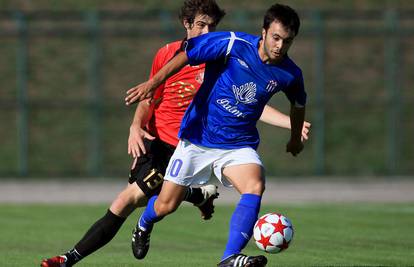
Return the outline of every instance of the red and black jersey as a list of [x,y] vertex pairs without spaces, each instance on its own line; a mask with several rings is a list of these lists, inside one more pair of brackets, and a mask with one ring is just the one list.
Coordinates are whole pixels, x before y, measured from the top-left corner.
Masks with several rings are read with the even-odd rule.
[[[176,74],[171,77],[155,91],[153,100],[155,104],[153,116],[151,118],[148,126],[151,133],[167,143],[176,146],[178,143],[178,133],[183,116],[186,110],[203,81],[204,75],[205,64],[194,66],[187,65]],[[158,50],[154,58],[150,75],[152,77],[166,64],[172,59],[181,48],[182,41],[178,41],[170,43]]]

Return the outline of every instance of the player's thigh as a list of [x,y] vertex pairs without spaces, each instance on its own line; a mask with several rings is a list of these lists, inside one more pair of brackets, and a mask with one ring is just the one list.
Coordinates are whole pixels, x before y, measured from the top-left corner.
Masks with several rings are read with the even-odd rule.
[[258,164],[254,163],[248,163],[246,164],[232,165],[224,167],[223,171],[223,175],[227,178],[240,194],[244,194],[248,193],[251,194],[262,195],[265,188],[264,170],[262,166]]
[[168,164],[170,158],[174,151],[174,147],[170,145],[165,143],[158,139],[152,140],[154,141],[145,140],[145,144],[147,149],[147,153],[138,158],[135,168],[131,170],[129,180],[130,184],[136,183],[138,186],[144,193],[147,198],[150,198],[151,196],[159,194],[164,178],[165,170]]

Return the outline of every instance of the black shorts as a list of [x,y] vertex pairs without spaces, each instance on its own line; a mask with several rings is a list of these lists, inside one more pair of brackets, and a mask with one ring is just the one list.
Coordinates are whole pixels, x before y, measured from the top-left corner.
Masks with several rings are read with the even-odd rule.
[[170,159],[174,152],[175,147],[157,138],[153,140],[144,139],[144,142],[146,150],[146,154],[138,158],[135,168],[130,171],[129,182],[131,184],[136,182],[141,189],[148,198],[154,195],[159,194],[165,173],[167,167]]

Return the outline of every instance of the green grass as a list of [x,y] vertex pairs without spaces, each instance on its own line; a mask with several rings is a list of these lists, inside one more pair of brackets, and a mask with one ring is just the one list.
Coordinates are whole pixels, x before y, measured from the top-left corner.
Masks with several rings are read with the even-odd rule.
[[[262,207],[261,214],[272,211],[282,212],[292,220],[295,228],[294,241],[288,250],[280,254],[268,255],[270,266],[414,266],[414,206],[412,202],[405,204],[297,204]],[[139,263],[134,259],[130,250],[130,233],[138,214],[134,214],[126,222],[120,232],[109,245],[82,261],[78,266],[157,266],[164,267],[181,266],[215,266],[221,255],[227,236],[227,226],[233,207],[227,206],[219,206],[212,221],[207,222],[201,221],[197,210],[185,204],[175,213],[157,224],[152,236],[151,249],[146,259]],[[105,212],[106,207],[101,205],[92,206],[82,205],[12,205],[0,204],[0,266],[37,266],[42,258],[60,253],[72,247],[84,233],[90,225]],[[260,252],[251,241],[244,252],[248,254],[258,254]]]

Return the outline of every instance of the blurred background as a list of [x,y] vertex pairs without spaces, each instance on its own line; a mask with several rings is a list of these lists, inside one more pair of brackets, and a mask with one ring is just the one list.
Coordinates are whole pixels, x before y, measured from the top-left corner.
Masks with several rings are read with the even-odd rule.
[[[148,77],[152,59],[156,51],[165,44],[184,37],[184,31],[178,19],[178,11],[183,1],[165,1],[155,0],[129,1],[90,0],[74,1],[64,0],[12,1],[0,0],[0,177],[127,177],[131,161],[127,151],[129,128],[135,108],[124,106],[125,91]],[[285,152],[285,146],[290,132],[259,123],[261,138],[260,152],[269,176],[346,176],[356,180],[376,176],[413,176],[414,172],[414,1],[356,0],[323,0],[307,1],[293,0],[286,3],[298,10],[302,20],[300,33],[289,54],[303,70],[308,96],[307,120],[312,123],[311,135],[302,154],[295,158]],[[260,34],[264,11],[275,2],[262,0],[248,1],[216,0],[228,12],[217,30],[232,30]],[[271,104],[284,112],[289,113],[288,101],[282,93],[272,98]]]

